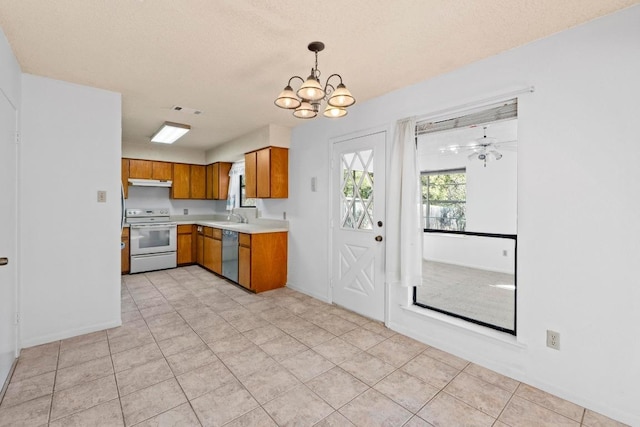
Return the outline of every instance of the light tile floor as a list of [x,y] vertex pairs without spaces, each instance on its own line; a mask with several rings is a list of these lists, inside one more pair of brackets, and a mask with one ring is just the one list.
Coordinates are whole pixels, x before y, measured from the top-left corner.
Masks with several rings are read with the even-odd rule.
[[389,330],[381,324],[286,288],[255,295],[248,293],[196,266],[123,277],[122,296],[123,326],[23,350],[0,408],[0,426],[277,426],[501,426],[590,426],[621,425],[596,413]]

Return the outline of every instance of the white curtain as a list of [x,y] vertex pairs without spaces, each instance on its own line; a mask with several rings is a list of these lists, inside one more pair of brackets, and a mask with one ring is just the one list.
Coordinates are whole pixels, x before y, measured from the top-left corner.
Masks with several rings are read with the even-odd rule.
[[235,208],[240,207],[240,201],[241,197],[240,190],[240,176],[245,174],[245,161],[234,162],[231,168],[229,174],[230,179],[229,181],[228,200],[227,198],[226,210],[231,211]]
[[421,222],[421,200],[420,173],[418,165],[415,137],[415,118],[408,118],[397,122],[391,153],[388,194],[387,201],[387,234],[386,257],[387,282],[391,285],[410,287],[422,285],[422,250],[423,228]]

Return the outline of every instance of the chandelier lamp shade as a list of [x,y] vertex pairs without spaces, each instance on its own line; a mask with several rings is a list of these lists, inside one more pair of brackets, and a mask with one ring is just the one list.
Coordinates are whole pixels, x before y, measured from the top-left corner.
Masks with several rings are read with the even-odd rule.
[[[287,84],[275,101],[275,105],[281,108],[292,110],[295,117],[303,119],[311,119],[318,115],[322,101],[328,102],[322,115],[331,118],[337,118],[345,116],[347,112],[346,108],[354,104],[355,99],[343,83],[342,78],[339,74],[333,74],[328,77],[323,88],[320,79],[321,73],[318,67],[318,53],[324,49],[324,43],[316,41],[308,44],[308,49],[315,54],[315,64],[306,80],[299,76],[294,76],[290,78]],[[292,85],[293,80],[300,80],[301,86],[294,92]],[[335,86],[331,82],[332,80],[339,83]]]

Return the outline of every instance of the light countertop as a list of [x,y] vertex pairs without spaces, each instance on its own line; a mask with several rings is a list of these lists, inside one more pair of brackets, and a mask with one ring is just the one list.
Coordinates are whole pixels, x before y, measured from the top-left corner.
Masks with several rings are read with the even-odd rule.
[[246,223],[242,223],[226,221],[209,221],[197,220],[195,221],[184,220],[180,221],[176,221],[178,225],[185,225],[194,224],[202,226],[212,227],[227,230],[236,231],[241,233],[252,234],[267,233],[288,232],[287,228],[282,226],[269,224]]

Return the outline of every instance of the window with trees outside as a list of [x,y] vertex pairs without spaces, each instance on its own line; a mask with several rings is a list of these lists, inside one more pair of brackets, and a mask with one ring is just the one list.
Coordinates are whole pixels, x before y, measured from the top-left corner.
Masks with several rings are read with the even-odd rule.
[[430,230],[465,231],[466,219],[466,169],[458,169],[454,170],[432,171],[421,173],[422,187],[422,208],[424,228]]

